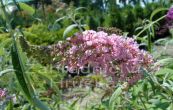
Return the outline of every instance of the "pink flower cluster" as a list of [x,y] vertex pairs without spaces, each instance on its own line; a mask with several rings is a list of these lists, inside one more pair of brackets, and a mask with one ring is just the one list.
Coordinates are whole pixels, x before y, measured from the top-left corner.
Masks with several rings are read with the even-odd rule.
[[173,8],[170,8],[166,15],[166,19],[169,21],[172,21],[173,19]]
[[64,47],[60,49],[62,50],[63,64],[67,65],[69,71],[72,71],[76,69],[82,69],[84,66],[89,64],[93,68],[95,73],[103,73],[107,75],[107,76],[111,76],[114,81],[126,81],[132,84],[141,78],[143,74],[140,72],[141,68],[145,68],[146,69],[152,64],[153,60],[151,56],[145,51],[139,49],[138,46],[137,42],[133,41],[135,40],[131,38],[126,38],[122,36],[119,36],[115,34],[109,35],[106,33],[102,31],[98,32],[91,30],[87,30],[89,31],[85,31],[81,34],[78,33],[78,34],[72,37],[68,38],[66,43]]
[[166,15],[166,26],[168,29],[172,29],[173,27],[173,7],[171,7],[168,11]]
[[0,99],[1,99],[6,96],[6,90],[0,88]]

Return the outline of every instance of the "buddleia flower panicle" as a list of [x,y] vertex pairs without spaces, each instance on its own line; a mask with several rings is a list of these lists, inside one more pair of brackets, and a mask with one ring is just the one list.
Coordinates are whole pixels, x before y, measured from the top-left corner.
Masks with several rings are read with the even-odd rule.
[[172,21],[173,21],[173,7],[171,8],[170,8],[166,15],[166,19]]
[[171,7],[168,11],[166,15],[166,25],[167,29],[169,29],[173,28],[173,7]]
[[148,69],[153,62],[152,56],[147,52],[139,49],[139,46],[135,40],[131,38],[127,38],[119,35],[113,34],[109,35],[106,33],[102,31],[97,32],[92,30],[88,30],[81,33],[79,33],[72,37],[68,38],[66,42],[61,47],[65,47],[60,49],[57,49],[61,51],[62,60],[61,62],[67,66],[68,71],[73,71],[76,69],[80,69],[89,64],[93,69],[94,72],[103,74],[107,76],[111,76],[113,81],[117,82],[118,81],[125,81],[130,83],[131,84],[135,83],[137,81],[142,78],[143,74],[141,73],[140,68],[143,68]]

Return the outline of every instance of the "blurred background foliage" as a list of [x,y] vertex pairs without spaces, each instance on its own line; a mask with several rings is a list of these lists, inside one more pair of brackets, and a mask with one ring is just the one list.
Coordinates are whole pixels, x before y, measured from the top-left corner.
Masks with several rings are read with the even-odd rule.
[[[11,23],[13,28],[18,27],[25,27],[27,31],[26,35],[29,40],[35,44],[50,44],[54,43],[59,40],[62,40],[63,32],[70,25],[75,23],[68,18],[64,20],[64,15],[71,15],[75,16],[75,20],[80,22],[82,24],[86,24],[88,25],[87,29],[91,29],[95,30],[99,27],[116,27],[124,31],[130,33],[127,35],[131,36],[135,34],[135,29],[143,24],[143,19],[149,19],[150,15],[155,9],[160,8],[170,7],[172,0],[166,0],[168,1],[160,0],[116,0],[60,0],[42,0],[38,1],[30,0],[27,4],[34,7],[35,13],[31,15],[27,10],[23,9],[21,11],[17,11],[17,9],[12,11],[13,15],[12,23]],[[4,27],[6,27],[6,24],[2,17],[0,20],[0,32],[7,32]],[[165,12],[161,12],[155,16],[153,20],[160,17],[165,14]],[[85,7],[82,9],[76,12],[77,7]],[[165,24],[163,19],[160,23],[160,27]],[[72,33],[76,32],[74,29]],[[72,34],[67,35],[71,36]],[[30,24],[34,23],[34,25]]]
[[[72,4],[77,7],[79,7],[80,6],[88,8],[86,9],[88,10],[83,12],[87,19],[87,23],[91,29],[95,29],[100,26],[109,27],[117,27],[121,29],[126,32],[129,32],[130,35],[133,35],[135,31],[134,31],[136,27],[140,26],[141,25],[143,20],[149,18],[151,14],[155,9],[165,7],[170,7],[170,5],[172,1],[170,0],[165,1],[163,0],[158,1],[158,0],[114,0],[61,0],[64,2],[68,4]],[[159,18],[161,16],[165,14],[166,13],[162,12],[155,16],[155,18]]]

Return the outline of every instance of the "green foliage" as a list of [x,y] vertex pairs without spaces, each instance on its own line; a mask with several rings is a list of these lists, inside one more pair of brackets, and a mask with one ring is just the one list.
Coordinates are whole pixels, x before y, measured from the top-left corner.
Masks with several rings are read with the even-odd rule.
[[[115,5],[109,1],[106,3],[111,5],[110,6],[106,8],[108,9],[103,10],[96,8],[98,4],[96,3],[95,5],[93,2],[94,7],[91,8],[91,5],[87,6],[86,4],[85,7],[87,7],[87,11],[82,13],[84,14],[82,15],[88,15],[84,18],[87,19],[87,23],[91,29],[95,29],[100,26],[111,27],[117,27],[124,31],[125,32],[129,32],[129,34],[130,36],[134,34],[135,30],[135,28],[141,25],[144,18],[145,19],[149,19],[151,14],[154,10],[158,8],[162,8],[169,7],[168,5],[163,5],[156,2],[157,3],[147,3],[145,7],[140,6],[142,5],[136,4],[135,6],[129,5],[131,4],[124,6],[126,7],[121,7],[117,5]],[[161,12],[155,16],[153,20],[155,20],[155,18],[158,18],[165,14],[165,12]],[[90,4],[92,4],[91,2]],[[93,8],[95,9],[92,9]]]
[[[25,29],[24,33],[28,41],[29,41],[33,44],[42,45],[46,45],[55,43],[59,41],[59,40],[63,40],[63,37],[64,29],[54,30],[50,31],[52,30],[49,30],[47,25],[41,24],[33,24],[30,28],[26,29]],[[79,32],[78,31],[76,28],[75,30],[69,31],[71,32],[66,35],[68,36],[72,36],[75,32]]]
[[2,33],[4,34],[0,34],[0,41],[1,49],[4,48],[9,48],[9,46],[11,43],[11,39],[9,33]]
[[8,37],[10,37],[9,34],[7,34],[3,33],[5,34],[0,34],[0,87],[5,87],[10,85],[9,81],[10,83],[10,79],[11,80],[14,78],[13,71],[12,67],[10,66],[11,64],[10,47],[10,45],[12,41],[11,42],[11,38]]
[[[153,22],[153,17],[154,19],[155,15],[162,11],[169,10],[166,8],[158,8],[160,9],[155,9],[157,10],[153,11],[150,17],[150,20],[145,20],[143,24],[143,26],[137,28],[142,30],[138,32],[140,33],[137,33],[136,37],[137,39],[142,41],[143,42],[147,44],[148,51],[151,52],[153,47],[152,40],[152,38],[155,38],[155,31],[156,29],[154,28],[158,26],[156,24],[160,23],[158,22],[164,19],[166,15],[165,15],[161,17],[160,17],[154,21]],[[147,35],[142,38],[140,37],[142,33],[144,33],[145,31]]]
[[54,90],[58,91],[57,85],[55,85],[55,82],[59,82],[63,77],[65,74],[60,73],[57,71],[53,70],[51,66],[49,66],[45,67],[40,64],[36,62],[33,62],[28,71],[28,75],[29,73],[32,80],[33,84],[36,88],[42,89],[43,92],[44,88],[46,90],[49,88],[57,88]]

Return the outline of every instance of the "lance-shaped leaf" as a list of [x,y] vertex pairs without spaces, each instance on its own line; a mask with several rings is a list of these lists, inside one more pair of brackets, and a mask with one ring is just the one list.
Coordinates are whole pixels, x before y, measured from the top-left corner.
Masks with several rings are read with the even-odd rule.
[[19,44],[19,40],[18,43],[15,37],[16,36],[13,36],[13,45],[11,49],[12,59],[13,68],[14,68],[17,79],[22,90],[24,94],[30,103],[37,107],[41,110],[49,110],[49,108],[40,101],[35,95],[33,87],[31,84],[29,79],[25,71],[26,58],[22,52],[22,50]]
[[5,69],[7,70],[0,71],[0,77],[7,73],[14,72],[14,70],[12,69]]
[[[68,33],[71,32],[71,31],[79,26],[79,24],[73,24],[69,26],[65,29],[65,30],[63,34],[63,38],[66,38]],[[84,27],[88,25],[83,24],[85,25],[80,25],[80,27]]]
[[15,71],[16,76],[18,80],[19,84],[20,85],[22,89],[25,94],[25,95],[28,99],[30,102],[32,98],[30,97],[32,97],[29,90],[25,77],[24,73],[24,69],[22,61],[18,53],[18,50],[16,45],[15,42],[11,49],[12,61],[13,67]]
[[122,87],[120,87],[122,86],[118,87],[112,95],[109,101],[109,109],[111,110],[115,110],[115,105],[118,99],[118,98],[122,93]]

